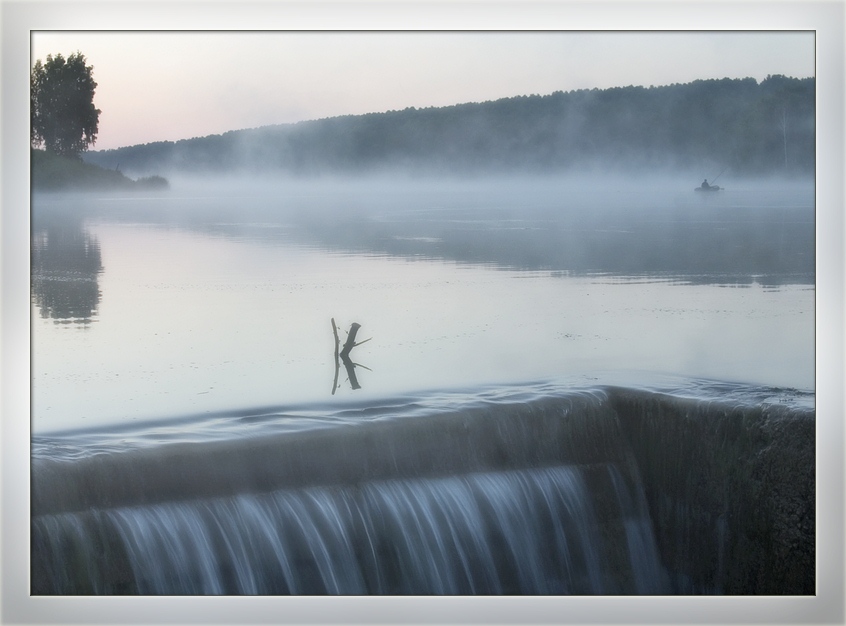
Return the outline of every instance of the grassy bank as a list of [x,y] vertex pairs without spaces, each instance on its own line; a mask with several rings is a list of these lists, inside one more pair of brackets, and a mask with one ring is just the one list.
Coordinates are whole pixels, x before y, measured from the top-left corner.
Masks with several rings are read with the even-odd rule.
[[33,190],[46,191],[97,191],[166,189],[169,183],[164,177],[152,176],[134,180],[115,170],[110,170],[75,159],[59,156],[43,150],[31,149],[31,185]]

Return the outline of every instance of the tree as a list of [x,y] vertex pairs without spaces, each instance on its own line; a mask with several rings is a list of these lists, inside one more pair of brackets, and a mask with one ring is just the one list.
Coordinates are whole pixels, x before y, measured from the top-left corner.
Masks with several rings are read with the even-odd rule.
[[96,141],[100,110],[94,107],[93,98],[97,84],[93,79],[91,66],[87,66],[85,56],[78,52],[65,58],[60,54],[47,56],[45,64],[37,60],[31,71],[31,140],[34,148],[43,144],[46,149],[58,155],[76,158]]

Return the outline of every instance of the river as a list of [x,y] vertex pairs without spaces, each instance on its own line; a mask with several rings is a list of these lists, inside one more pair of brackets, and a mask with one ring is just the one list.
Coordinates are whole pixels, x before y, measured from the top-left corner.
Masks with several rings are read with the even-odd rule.
[[[736,496],[705,502],[695,527],[714,543],[668,554],[678,536],[653,492],[655,481],[667,480],[626,420],[655,425],[655,405],[682,421],[695,412],[711,423],[759,422],[764,434],[776,420],[813,427],[815,362],[814,186],[741,184],[708,195],[662,181],[635,187],[615,181],[409,181],[175,184],[171,191],[145,196],[36,195],[32,210],[32,396],[34,584],[39,593],[255,593],[502,594],[712,593],[807,592],[809,580],[781,577],[762,590],[737,585],[737,571],[750,569],[761,554],[729,555],[744,531],[724,525]],[[72,543],[79,554],[102,553],[103,536],[120,556],[82,576],[63,547]],[[724,555],[703,570],[695,555],[704,549]],[[744,430],[731,445],[758,451]],[[674,443],[684,450],[698,434],[690,429]],[[707,459],[718,471],[731,473],[724,460]],[[355,343],[347,355],[338,354],[350,335]]]

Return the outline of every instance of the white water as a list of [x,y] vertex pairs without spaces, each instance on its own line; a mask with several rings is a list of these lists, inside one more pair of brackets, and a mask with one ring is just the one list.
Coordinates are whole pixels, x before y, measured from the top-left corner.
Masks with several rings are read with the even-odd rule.
[[[79,514],[41,516],[34,522],[37,539],[50,542],[51,593],[113,593],[116,583],[131,584],[130,590],[143,594],[389,594],[394,595],[659,593],[667,589],[645,508],[632,509],[632,496],[613,467],[607,470],[620,501],[612,519],[603,521],[622,540],[623,560],[612,564],[596,521],[590,493],[578,468],[553,468],[467,475],[425,480],[395,480],[367,483],[357,489],[315,488],[197,502],[179,502],[144,508],[120,508],[98,514],[96,521],[82,522]],[[96,570],[80,575],[73,562],[75,555],[96,554],[102,533],[115,533],[126,552],[132,575],[116,581]]]

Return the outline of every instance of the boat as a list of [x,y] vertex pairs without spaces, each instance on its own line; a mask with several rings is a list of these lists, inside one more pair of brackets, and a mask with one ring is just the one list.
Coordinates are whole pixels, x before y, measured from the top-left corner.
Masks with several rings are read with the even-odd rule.
[[705,187],[700,186],[694,189],[695,191],[700,192],[707,192],[720,191],[725,189],[718,186],[712,185],[711,186]]

